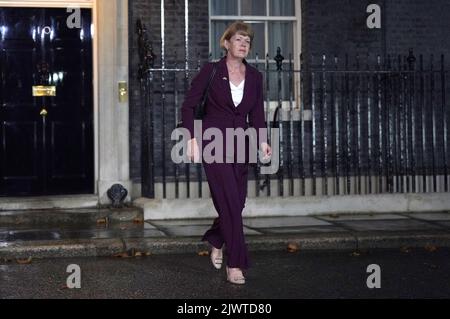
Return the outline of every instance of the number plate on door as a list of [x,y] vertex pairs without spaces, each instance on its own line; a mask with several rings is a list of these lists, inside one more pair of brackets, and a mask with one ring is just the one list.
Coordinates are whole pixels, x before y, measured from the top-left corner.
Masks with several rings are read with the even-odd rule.
[[56,96],[56,87],[54,86],[33,86],[33,96],[37,97],[50,96]]

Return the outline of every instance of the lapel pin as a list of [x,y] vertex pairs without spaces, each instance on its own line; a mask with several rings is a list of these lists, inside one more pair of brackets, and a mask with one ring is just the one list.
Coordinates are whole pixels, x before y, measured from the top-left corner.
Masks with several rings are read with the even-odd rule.
[[223,80],[227,80],[227,77],[223,77]]

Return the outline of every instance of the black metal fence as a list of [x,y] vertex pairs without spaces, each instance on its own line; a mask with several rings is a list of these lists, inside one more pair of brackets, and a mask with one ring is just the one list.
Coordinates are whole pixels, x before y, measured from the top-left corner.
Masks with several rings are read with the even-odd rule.
[[[268,127],[279,129],[279,141],[280,167],[277,173],[271,176],[259,174],[259,164],[252,165],[249,184],[256,196],[293,196],[417,192],[448,192],[449,134],[450,107],[446,97],[449,90],[448,72],[445,68],[444,56],[430,57],[425,63],[423,55],[415,57],[411,50],[408,55],[354,57],[351,62],[349,57],[309,56],[306,63],[303,56],[284,58],[279,48],[277,56],[250,62],[263,73],[265,81],[266,112]],[[142,118],[142,196],[167,198],[168,187],[173,188],[174,197],[191,197],[193,181],[196,186],[196,196],[203,197],[205,177],[200,164],[173,164],[169,153],[175,142],[169,138],[180,116],[180,108],[191,79],[201,66],[200,59],[195,70],[185,68],[186,60],[169,68],[154,68],[154,57],[150,45],[145,40],[145,29],[140,29],[140,71]],[[159,195],[155,190],[155,184],[160,186]],[[183,195],[179,192],[183,184]]]
[[[327,189],[327,177],[344,176],[345,180],[343,193],[337,178],[334,186],[335,194],[350,193],[353,182],[356,188],[353,193],[359,194],[363,192],[362,187],[367,192],[427,192],[448,191],[448,128],[450,109],[445,97],[448,90],[448,76],[443,55],[436,59],[431,55],[426,66],[422,54],[416,60],[411,49],[408,56],[387,56],[383,59],[378,55],[374,66],[369,65],[370,57],[366,58],[365,65],[361,64],[361,59],[357,56],[352,70],[349,64],[349,59],[346,55],[343,62],[344,70],[339,70],[339,58],[333,57],[327,65],[327,56],[321,56],[322,68],[312,69],[301,75],[311,84],[308,89],[310,97],[309,102],[312,114],[312,138],[305,141],[310,149],[310,171],[314,183],[315,177],[324,177],[323,188]],[[374,181],[370,176],[377,177]]]

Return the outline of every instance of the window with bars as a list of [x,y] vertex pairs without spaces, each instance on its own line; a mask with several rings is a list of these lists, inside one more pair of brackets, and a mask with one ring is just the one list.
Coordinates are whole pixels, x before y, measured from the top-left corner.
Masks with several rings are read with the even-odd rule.
[[[290,54],[296,63],[296,57],[300,55],[301,34],[299,29],[301,25],[300,20],[300,0],[209,0],[210,26],[210,51],[214,60],[218,59],[226,53],[220,47],[219,39],[228,25],[237,20],[242,20],[251,25],[255,33],[255,37],[247,61],[254,65],[258,56],[258,66],[261,71],[265,69],[265,63],[266,55],[269,54],[269,70],[276,70],[276,63],[274,59],[277,53],[277,47],[281,47],[281,54],[286,58],[283,62],[287,70]],[[271,72],[269,77],[270,91],[270,100],[277,100],[278,96],[277,83],[278,76],[275,72]],[[288,74],[283,72],[282,77],[281,95],[283,100],[289,100],[289,95]]]

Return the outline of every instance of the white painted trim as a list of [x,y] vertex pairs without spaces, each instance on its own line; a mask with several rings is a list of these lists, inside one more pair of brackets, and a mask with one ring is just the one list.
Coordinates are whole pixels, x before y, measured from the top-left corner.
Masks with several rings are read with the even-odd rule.
[[211,28],[212,22],[211,15],[212,17],[212,11],[211,0],[208,0],[208,36],[208,41],[209,45],[208,56],[210,52],[211,54],[212,52],[212,40],[211,42],[212,32]]
[[188,69],[189,69],[189,53],[190,49],[189,44],[189,4],[188,0],[185,0],[184,8],[185,10],[185,42],[186,40],[185,47],[185,68]]
[[297,18],[295,16],[289,17],[291,16],[241,16],[237,15],[221,16],[223,15],[217,16],[218,15],[214,16],[210,16],[211,20],[249,20],[254,21],[252,20],[271,21],[296,21]]
[[97,179],[99,200],[102,205],[110,202],[106,194],[108,189],[114,184],[118,183],[131,191],[131,182],[129,178],[129,102],[119,102],[118,95],[118,82],[129,80],[128,68],[128,10],[128,0],[97,0],[98,9],[99,11],[97,33],[102,35],[97,37],[98,47],[98,62],[99,104],[98,111],[99,121],[98,134],[99,174]]
[[[266,0],[267,12],[267,16],[245,16],[239,15],[240,11],[240,0],[238,3],[238,15],[212,15],[211,0],[209,0],[209,52],[212,52],[211,38],[212,34],[211,28],[213,20],[219,21],[238,20],[260,21],[264,22],[264,45],[265,49],[269,48],[268,29],[268,21],[292,21],[294,28],[293,33],[294,41],[293,45],[294,53],[294,69],[299,69],[299,64],[296,58],[301,52],[301,0],[295,0],[295,16],[269,16],[270,12],[269,0]],[[265,60],[267,52],[264,52],[264,56],[259,56],[260,60]],[[274,63],[274,59],[270,59],[269,62]],[[298,96],[294,93],[294,97]]]
[[46,1],[38,0],[0,0],[0,7],[33,7],[56,8],[76,7],[85,8],[91,8],[95,6],[94,2],[97,0],[77,0],[73,1],[53,0],[44,0]]
[[[297,20],[293,23],[297,25],[294,28],[294,49],[295,55],[293,56],[294,64],[293,63],[294,70],[301,70],[300,59],[300,55],[302,52],[302,13],[301,0],[295,0],[295,7]],[[301,74],[300,72],[294,72],[294,100],[300,103],[301,95],[300,88]]]
[[[269,29],[268,22],[266,21],[264,21],[264,47],[265,51],[263,57],[261,58],[266,59],[266,55],[270,52],[268,51],[269,45]],[[275,60],[269,58],[269,64],[271,60],[275,62]]]
[[100,125],[99,120],[99,80],[98,57],[99,53],[98,44],[98,19],[99,15],[98,10],[98,0],[94,0],[93,13],[92,11],[94,33],[93,38],[93,80],[93,110],[94,114],[93,118],[94,122],[93,124],[94,140],[94,181],[92,181],[94,184],[94,194],[98,194],[98,190],[99,170],[99,128]]
[[299,60],[299,56],[301,52],[302,54],[302,13],[301,0],[295,0],[296,18],[296,25],[294,33],[297,33],[294,36],[297,42],[296,48],[297,50],[296,54],[298,55],[294,58],[295,63],[294,65],[294,69],[298,70],[300,69]]

